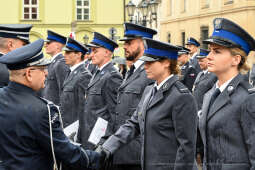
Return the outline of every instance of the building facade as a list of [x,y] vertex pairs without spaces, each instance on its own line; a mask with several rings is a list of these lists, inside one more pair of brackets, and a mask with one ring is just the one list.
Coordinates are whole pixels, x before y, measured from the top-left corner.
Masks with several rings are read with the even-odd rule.
[[[187,37],[193,37],[201,42],[213,33],[213,26],[212,22],[214,18],[218,17],[222,17],[227,18],[237,23],[247,30],[251,35],[255,37],[255,0],[162,0],[162,3],[160,7],[162,12],[160,20],[160,38],[162,41],[180,45],[184,45]],[[207,48],[203,44],[202,47]]]
[[[9,1],[3,1],[0,7],[0,24],[33,24],[33,27],[31,31],[31,41],[40,38],[46,38],[48,29],[59,33],[66,36],[69,36],[71,32],[75,32],[75,39],[82,42],[91,41],[93,36],[92,32],[97,31],[116,40],[123,35],[123,24],[125,19],[124,14],[124,9],[125,1],[107,0],[108,1],[102,0],[13,0]],[[117,49],[115,55],[123,55],[122,50]]]

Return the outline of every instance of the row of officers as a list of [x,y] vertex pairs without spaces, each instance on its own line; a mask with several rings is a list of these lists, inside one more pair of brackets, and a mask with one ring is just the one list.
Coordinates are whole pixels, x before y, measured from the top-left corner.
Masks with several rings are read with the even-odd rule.
[[[247,57],[250,51],[255,50],[255,40],[245,30],[235,23],[225,18],[215,18],[213,22],[214,30],[210,38],[202,42],[209,45],[209,51],[202,49],[198,50],[200,43],[193,38],[188,39],[187,48],[157,41],[152,39],[157,32],[152,29],[130,23],[124,23],[125,30],[124,37],[119,41],[124,41],[125,58],[132,64],[124,77],[120,73],[111,61],[114,51],[118,44],[98,32],[94,32],[93,40],[86,46],[71,38],[67,38],[50,30],[46,41],[41,39],[29,44],[29,32],[32,26],[24,25],[0,25],[0,50],[3,54],[0,58],[1,82],[9,81],[0,91],[0,169],[6,170],[49,169],[90,169],[137,170],[197,170],[199,165],[205,170],[251,170],[255,169],[255,95],[255,91],[249,83],[250,75],[242,75],[241,71],[248,69],[247,62]],[[96,147],[88,141],[89,136],[99,116],[109,122],[105,134]],[[64,134],[63,129],[77,120],[79,121],[79,128],[77,134],[77,139],[69,138]],[[42,50],[44,46],[47,53],[52,56],[51,60],[44,58]],[[72,142],[77,141],[81,146]],[[10,75],[4,77],[5,72]]]

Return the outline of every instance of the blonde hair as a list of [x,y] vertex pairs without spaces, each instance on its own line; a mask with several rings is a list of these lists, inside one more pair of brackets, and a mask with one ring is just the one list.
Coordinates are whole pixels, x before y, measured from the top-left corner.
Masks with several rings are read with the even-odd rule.
[[242,72],[240,73],[245,73],[250,69],[249,65],[247,61],[248,56],[242,49],[238,48],[231,48],[229,49],[231,54],[231,55],[236,56],[236,55],[240,55],[241,57],[240,63],[238,65],[238,71]]

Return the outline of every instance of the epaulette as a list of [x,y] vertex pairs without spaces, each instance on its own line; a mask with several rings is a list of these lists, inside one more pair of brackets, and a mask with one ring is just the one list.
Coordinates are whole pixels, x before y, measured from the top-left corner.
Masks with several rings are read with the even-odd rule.
[[175,85],[180,92],[183,93],[189,93],[190,92],[188,88],[179,81],[177,81],[176,80]]
[[250,94],[255,93],[255,87],[248,89],[248,91]]

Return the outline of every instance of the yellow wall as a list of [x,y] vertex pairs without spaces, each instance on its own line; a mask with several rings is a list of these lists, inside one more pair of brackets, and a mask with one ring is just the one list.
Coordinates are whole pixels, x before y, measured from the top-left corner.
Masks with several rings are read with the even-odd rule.
[[[33,27],[31,31],[31,42],[39,38],[46,38],[48,29],[52,30],[68,37],[72,29],[71,28],[71,23],[76,21],[76,0],[39,0],[39,20],[22,20],[22,14],[23,0],[11,0],[9,1],[1,0],[3,5],[0,5],[0,24],[16,24],[20,23],[27,24],[33,24]],[[90,21],[77,21],[75,30],[76,34],[76,39],[83,43],[83,37],[86,33],[89,37],[89,41],[91,41],[93,36],[92,32],[96,31],[101,33],[109,37],[109,30],[112,26],[118,30],[116,36],[122,37],[124,29],[123,27],[124,19],[124,6],[122,0],[90,0],[91,5],[90,8]],[[116,55],[123,56],[123,50],[116,50]],[[121,42],[119,46],[122,46]]]

